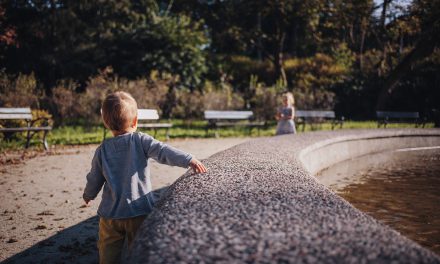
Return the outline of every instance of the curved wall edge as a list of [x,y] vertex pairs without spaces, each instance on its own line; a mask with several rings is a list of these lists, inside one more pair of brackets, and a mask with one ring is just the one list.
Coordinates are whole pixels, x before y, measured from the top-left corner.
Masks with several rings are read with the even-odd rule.
[[421,147],[440,146],[440,135],[425,134],[422,133],[418,134],[398,135],[376,136],[372,137],[368,136],[357,135],[345,137],[344,136],[336,138],[324,140],[313,144],[300,151],[299,158],[305,168],[311,175],[315,175],[316,173],[337,163],[364,155],[378,153],[390,150],[402,148]]

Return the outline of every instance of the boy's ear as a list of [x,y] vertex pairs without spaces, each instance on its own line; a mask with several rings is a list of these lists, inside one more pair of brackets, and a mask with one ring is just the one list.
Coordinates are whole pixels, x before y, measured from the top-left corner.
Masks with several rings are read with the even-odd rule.
[[133,121],[132,123],[132,127],[136,127],[137,126],[138,120],[137,116],[136,116]]

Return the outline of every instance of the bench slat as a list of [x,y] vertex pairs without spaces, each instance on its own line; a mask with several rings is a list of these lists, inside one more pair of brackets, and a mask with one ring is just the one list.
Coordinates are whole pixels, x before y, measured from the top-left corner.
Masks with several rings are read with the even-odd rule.
[[265,125],[264,122],[255,122],[247,123],[225,122],[217,122],[215,125],[218,127],[227,127],[244,126],[253,127],[257,127],[261,126],[262,127]]
[[307,110],[296,110],[295,112],[295,116],[298,117],[312,117],[329,118],[335,118],[335,114],[334,111],[325,111]]
[[0,119],[24,119],[31,120],[32,118],[31,109],[29,108],[0,108]]
[[[155,109],[138,109],[138,128],[154,129],[154,137],[155,137],[157,133],[157,129],[164,128],[166,128],[166,138],[169,139],[169,130],[173,125],[170,123],[151,123],[153,122],[148,123],[148,121],[149,120],[157,120],[159,119],[159,115],[157,110]],[[147,121],[147,122],[141,122],[143,121]]]
[[171,128],[172,126],[172,124],[168,123],[141,123],[143,124],[138,124],[138,127],[141,128]]
[[31,109],[29,108],[0,108],[0,114],[31,114]]
[[249,119],[253,116],[253,112],[251,111],[220,111],[206,110],[208,111],[204,111],[204,115],[205,119],[227,119],[236,120],[245,119]]
[[32,114],[16,113],[0,113],[0,119],[22,119],[31,120],[32,118]]
[[153,109],[138,109],[138,120],[158,120],[159,118],[159,116],[157,110]]
[[413,118],[418,119],[419,117],[419,112],[405,112],[387,111],[377,111],[376,114],[378,118],[400,118]]
[[25,127],[7,128],[0,128],[0,132],[18,132],[35,131],[48,131],[52,130],[52,128],[51,126],[47,126],[45,127]]

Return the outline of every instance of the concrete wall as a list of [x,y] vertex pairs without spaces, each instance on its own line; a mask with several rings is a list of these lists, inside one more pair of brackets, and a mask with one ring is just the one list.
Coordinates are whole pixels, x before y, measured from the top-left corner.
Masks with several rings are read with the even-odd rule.
[[318,142],[311,145],[302,150],[299,155],[301,161],[310,174],[314,175],[321,170],[343,161],[364,155],[382,152],[389,150],[404,148],[440,146],[440,136],[429,134],[424,134],[422,130],[417,134],[383,135],[367,136],[361,135],[363,134],[352,136],[342,136]]
[[355,156],[396,147],[425,146],[438,143],[440,129],[413,129],[403,130],[384,129],[380,130],[345,130],[308,133],[255,139],[214,155],[203,161],[210,171],[203,175],[184,175],[171,186],[163,199],[142,225],[135,240],[131,258],[127,263],[317,263],[440,263],[440,257],[358,210],[321,184],[313,177],[313,173],[336,162]]

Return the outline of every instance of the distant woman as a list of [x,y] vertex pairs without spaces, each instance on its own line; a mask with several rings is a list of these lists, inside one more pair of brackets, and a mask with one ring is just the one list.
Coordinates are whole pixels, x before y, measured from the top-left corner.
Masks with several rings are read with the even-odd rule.
[[294,101],[293,93],[287,92],[282,95],[282,106],[277,109],[277,112],[275,117],[278,122],[277,128],[276,131],[276,135],[289,134],[295,134],[296,132],[295,124],[293,120],[295,116]]

